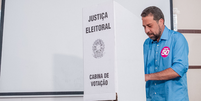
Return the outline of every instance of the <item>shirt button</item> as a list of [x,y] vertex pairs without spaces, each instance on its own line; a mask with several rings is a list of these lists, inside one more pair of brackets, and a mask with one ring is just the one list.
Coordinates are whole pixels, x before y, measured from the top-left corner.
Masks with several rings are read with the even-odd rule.
[[157,67],[154,68],[157,69]]
[[155,93],[156,95],[156,92]]
[[157,61],[156,59],[155,61]]
[[156,83],[155,84],[156,86]]
[[157,51],[156,54],[158,53]]
[[158,44],[157,46],[159,46]]

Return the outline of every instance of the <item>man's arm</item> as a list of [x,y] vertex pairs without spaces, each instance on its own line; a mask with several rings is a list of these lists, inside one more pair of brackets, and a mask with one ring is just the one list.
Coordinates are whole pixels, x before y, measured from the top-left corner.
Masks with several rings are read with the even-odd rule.
[[169,68],[160,72],[148,74],[145,74],[145,81],[152,80],[167,80],[175,78],[181,76],[175,72],[172,68]]

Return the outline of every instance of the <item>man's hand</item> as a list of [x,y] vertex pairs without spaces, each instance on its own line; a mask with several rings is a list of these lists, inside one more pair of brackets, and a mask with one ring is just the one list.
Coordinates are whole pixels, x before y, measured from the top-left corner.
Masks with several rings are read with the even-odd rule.
[[149,74],[145,74],[145,81],[148,81],[149,80],[148,76],[149,78]]

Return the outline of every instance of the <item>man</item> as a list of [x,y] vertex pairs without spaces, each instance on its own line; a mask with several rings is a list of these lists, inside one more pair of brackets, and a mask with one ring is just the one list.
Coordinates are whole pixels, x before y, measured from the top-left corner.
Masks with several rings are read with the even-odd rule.
[[146,39],[143,46],[144,50],[144,61],[145,71],[146,91],[146,95],[147,101],[189,101],[188,95],[187,82],[186,73],[188,69],[188,44],[185,38],[181,33],[170,30],[164,25],[164,16],[162,12],[159,8],[154,6],[151,6],[145,9],[144,9],[141,15],[142,19],[142,21],[145,32],[149,37],[150,38]]

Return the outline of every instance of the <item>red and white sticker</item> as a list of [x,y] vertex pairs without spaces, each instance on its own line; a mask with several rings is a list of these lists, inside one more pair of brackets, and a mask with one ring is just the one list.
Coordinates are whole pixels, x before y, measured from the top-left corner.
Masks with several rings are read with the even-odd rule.
[[165,58],[166,57],[169,55],[170,49],[169,47],[165,46],[161,51],[161,56]]

